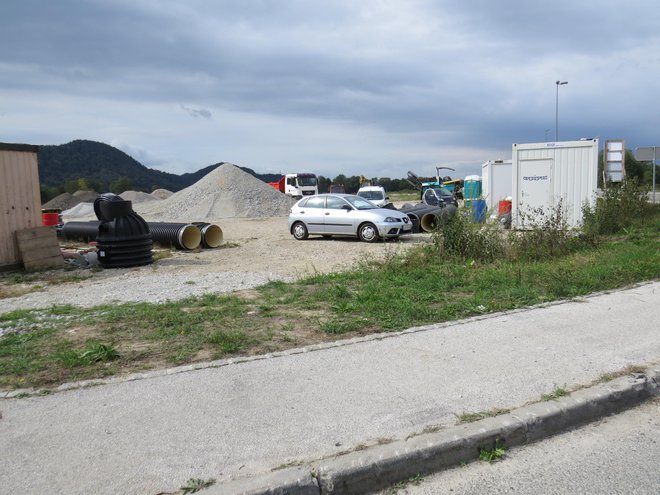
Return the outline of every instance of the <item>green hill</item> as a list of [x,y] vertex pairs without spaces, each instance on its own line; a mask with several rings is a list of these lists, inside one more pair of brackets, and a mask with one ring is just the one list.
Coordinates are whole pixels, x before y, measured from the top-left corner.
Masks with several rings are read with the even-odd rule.
[[[162,188],[175,192],[192,185],[224,162],[213,164],[194,172],[179,175],[148,168],[124,152],[107,144],[88,140],[77,140],[61,145],[47,145],[39,146],[38,158],[40,183],[42,187],[42,197],[45,190],[49,197],[68,189],[76,190],[82,182],[98,192],[119,189],[124,190],[129,189],[150,192],[156,189]],[[279,180],[280,174],[258,174],[251,169],[240,167],[244,171],[266,182]]]

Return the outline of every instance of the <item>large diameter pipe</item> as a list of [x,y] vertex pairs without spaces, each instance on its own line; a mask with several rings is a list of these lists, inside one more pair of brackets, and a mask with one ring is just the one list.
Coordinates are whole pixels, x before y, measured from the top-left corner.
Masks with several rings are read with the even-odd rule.
[[421,216],[420,221],[420,227],[423,231],[427,232],[431,232],[437,228],[438,222],[438,215],[441,209],[438,208],[433,210],[426,212]]
[[456,207],[452,205],[448,205],[443,208],[436,209],[423,215],[420,220],[420,227],[426,232],[431,232],[435,230],[439,227],[447,224],[456,213]]
[[217,225],[204,222],[192,222],[200,230],[202,237],[202,246],[206,248],[215,248],[221,245],[223,240],[223,232],[221,228]]
[[202,236],[200,229],[192,224],[178,223],[154,222],[147,222],[153,241],[162,245],[173,246],[182,250],[192,250],[198,248],[201,242]]
[[[198,248],[202,238],[202,234],[199,228],[191,224],[179,223],[151,222],[146,222],[153,241],[162,245],[173,246],[178,249],[185,250],[190,250]],[[85,242],[95,241],[99,234],[99,229],[100,221],[81,222],[66,222],[62,228],[62,236],[66,239],[77,240],[81,240]],[[222,234],[213,229],[210,230],[216,233],[210,236],[210,242],[222,242]]]
[[73,240],[79,240],[85,242],[95,241],[99,233],[99,229],[100,221],[91,221],[87,222],[79,221],[72,221],[70,222],[66,222],[62,227],[61,234],[64,239]]

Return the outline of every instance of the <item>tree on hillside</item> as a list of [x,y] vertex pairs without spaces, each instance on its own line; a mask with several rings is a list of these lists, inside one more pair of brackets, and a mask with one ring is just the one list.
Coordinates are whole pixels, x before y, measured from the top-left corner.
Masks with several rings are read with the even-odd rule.
[[120,194],[125,191],[133,189],[133,183],[131,179],[125,176],[121,176],[115,181],[110,185],[110,191],[116,194]]

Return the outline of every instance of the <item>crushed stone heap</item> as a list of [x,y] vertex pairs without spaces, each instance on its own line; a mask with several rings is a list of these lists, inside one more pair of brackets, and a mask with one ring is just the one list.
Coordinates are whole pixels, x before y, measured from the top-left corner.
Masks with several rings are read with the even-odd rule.
[[225,163],[212,171],[194,184],[161,201],[145,203],[134,205],[135,211],[149,221],[185,222],[232,218],[271,217],[288,215],[294,200],[260,180],[245,172],[233,164]]

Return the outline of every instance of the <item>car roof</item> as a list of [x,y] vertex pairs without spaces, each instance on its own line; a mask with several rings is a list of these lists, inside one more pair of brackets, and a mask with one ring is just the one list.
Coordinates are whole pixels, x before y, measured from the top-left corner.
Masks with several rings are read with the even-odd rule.
[[361,186],[358,192],[361,191],[377,190],[379,191],[384,190],[384,187],[380,186],[363,186],[362,188]]

